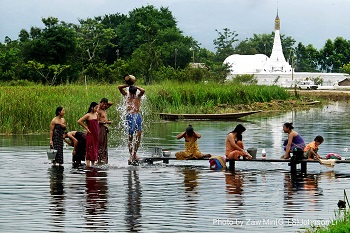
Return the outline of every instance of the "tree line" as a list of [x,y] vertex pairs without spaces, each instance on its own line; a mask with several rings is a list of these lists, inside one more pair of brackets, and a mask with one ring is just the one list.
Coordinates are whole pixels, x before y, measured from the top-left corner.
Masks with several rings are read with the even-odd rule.
[[[53,85],[68,83],[96,82],[112,83],[121,78],[127,73],[131,73],[146,84],[150,84],[164,80],[188,81],[208,81],[223,82],[228,74],[228,67],[223,64],[224,59],[232,54],[255,54],[260,53],[270,56],[273,47],[274,31],[270,34],[253,34],[253,37],[238,41],[236,32],[226,28],[221,31],[217,30],[218,36],[213,42],[215,46],[215,53],[201,46],[192,36],[184,36],[182,32],[177,26],[176,20],[167,7],[154,8],[151,4],[131,11],[126,15],[118,13],[84,19],[79,19],[79,24],[66,23],[54,17],[42,18],[43,28],[31,27],[30,30],[22,29],[15,41],[6,36],[4,42],[0,44],[0,82],[18,82],[25,80],[32,82]],[[292,38],[281,35],[283,51],[287,60],[293,59],[295,71],[316,72],[350,72],[350,41],[340,37],[333,40],[327,40],[323,48],[318,50],[311,45],[304,46],[301,42],[294,46],[296,41]]]

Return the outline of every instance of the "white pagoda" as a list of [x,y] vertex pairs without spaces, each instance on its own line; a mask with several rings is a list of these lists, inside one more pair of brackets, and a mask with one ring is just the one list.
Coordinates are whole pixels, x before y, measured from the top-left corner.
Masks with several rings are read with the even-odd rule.
[[285,72],[289,73],[293,70],[292,69],[291,65],[287,62],[286,61],[283,53],[281,41],[280,36],[280,20],[277,12],[277,15],[275,19],[275,31],[273,47],[272,52],[270,57],[267,61],[264,67],[264,71],[267,72]]
[[231,74],[243,74],[266,73],[272,73],[276,72],[291,73],[292,69],[291,65],[287,62],[284,56],[280,36],[280,20],[277,12],[275,20],[275,33],[273,46],[272,53],[270,58],[264,54],[246,55],[233,54],[225,59],[224,63],[230,65],[231,69]]
[[350,76],[346,74],[340,73],[321,73],[299,72],[295,72],[290,64],[286,61],[283,52],[280,35],[280,20],[277,10],[277,15],[275,19],[275,30],[274,41],[271,56],[269,57],[264,54],[246,55],[232,54],[224,60],[224,64],[228,64],[230,67],[230,74],[227,78],[228,81],[238,75],[251,74],[258,79],[258,84],[270,85],[274,84],[286,87],[292,87],[297,83],[305,79],[322,78],[323,80],[323,85],[332,87],[340,81]]

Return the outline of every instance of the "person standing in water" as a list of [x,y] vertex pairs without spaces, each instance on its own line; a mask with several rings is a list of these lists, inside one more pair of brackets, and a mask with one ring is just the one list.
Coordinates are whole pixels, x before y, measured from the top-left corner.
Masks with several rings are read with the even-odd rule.
[[109,103],[107,98],[102,98],[99,105],[97,112],[98,113],[99,133],[99,138],[98,159],[98,163],[101,164],[108,164],[108,153],[107,136],[108,132],[109,132],[107,124],[111,124],[112,122],[108,120],[106,111],[109,107],[113,105],[114,104],[110,102]]
[[[143,88],[132,85],[128,81],[127,84],[119,85],[118,88],[120,92],[124,97],[126,102],[126,120],[128,131],[128,141],[129,139],[128,146],[130,155],[129,164],[131,164],[134,160],[138,161],[137,153],[140,143],[142,131],[142,117],[140,113],[141,97],[144,95],[145,91]],[[133,146],[133,136],[136,131],[136,140]],[[131,75],[125,76],[125,80],[130,80],[129,78]],[[125,88],[129,87],[127,92]],[[137,95],[137,90],[139,92]]]
[[50,147],[55,149],[56,151],[57,149],[57,153],[53,162],[54,167],[58,162],[61,167],[63,164],[63,135],[66,128],[66,122],[64,118],[63,118],[65,114],[65,109],[60,106],[56,108],[56,115],[52,120],[50,124]]
[[[98,103],[94,102],[92,102],[87,113],[76,122],[82,126],[82,127],[86,129],[86,167],[89,167],[94,165],[95,161],[99,160],[98,159],[98,147],[99,143],[98,134],[98,116],[97,111],[98,107]],[[87,123],[87,125],[84,124],[85,120]]]

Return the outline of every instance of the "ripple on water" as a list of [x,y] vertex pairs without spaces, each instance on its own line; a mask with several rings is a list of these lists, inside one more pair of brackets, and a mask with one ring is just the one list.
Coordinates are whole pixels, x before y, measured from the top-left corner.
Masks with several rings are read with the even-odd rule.
[[[318,219],[322,225],[333,218],[338,199],[343,199],[343,190],[350,185],[350,176],[348,164],[340,164],[331,169],[315,164],[308,164],[308,175],[301,177],[291,177],[287,163],[236,163],[236,172],[211,171],[207,161],[173,161],[168,165],[158,164],[135,167],[127,166],[128,152],[125,146],[110,148],[110,164],[102,169],[82,170],[72,169],[70,163],[71,150],[64,150],[65,161],[64,168],[53,167],[47,162],[46,146],[16,146],[14,147],[1,147],[0,180],[0,227],[2,232],[128,232],[132,231],[149,232],[267,232],[295,232],[300,228],[306,227]],[[343,123],[348,121],[343,111],[336,112],[333,108],[316,110],[306,113],[302,112],[286,113],[276,117],[243,122],[248,130],[244,136],[249,146],[259,148],[262,143],[270,146],[266,148],[269,158],[278,158],[281,154],[281,143],[284,136],[280,128],[284,121],[293,118],[296,126],[305,123],[305,128],[299,127],[298,131],[309,141],[315,137],[315,133],[308,130],[317,121],[318,131],[327,138],[321,148],[323,153],[338,152],[346,158],[349,152],[343,151],[348,140],[346,128]],[[226,134],[236,122],[195,122],[196,130],[209,130],[203,137],[204,144],[199,145],[205,151],[223,153],[220,149]],[[164,141],[164,146],[178,150],[184,146],[173,137],[189,122],[176,122],[167,124],[152,125],[152,136],[144,139],[146,145],[156,145]],[[147,154],[145,148],[139,152],[141,156]]]

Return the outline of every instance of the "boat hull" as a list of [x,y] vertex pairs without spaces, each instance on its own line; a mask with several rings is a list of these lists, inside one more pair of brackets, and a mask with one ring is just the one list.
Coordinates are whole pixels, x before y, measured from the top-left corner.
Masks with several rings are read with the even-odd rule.
[[183,119],[198,120],[221,120],[236,119],[247,116],[253,114],[261,112],[261,110],[257,111],[253,111],[245,112],[233,113],[213,114],[176,114],[160,113],[160,115],[161,119],[166,120],[179,120]]

